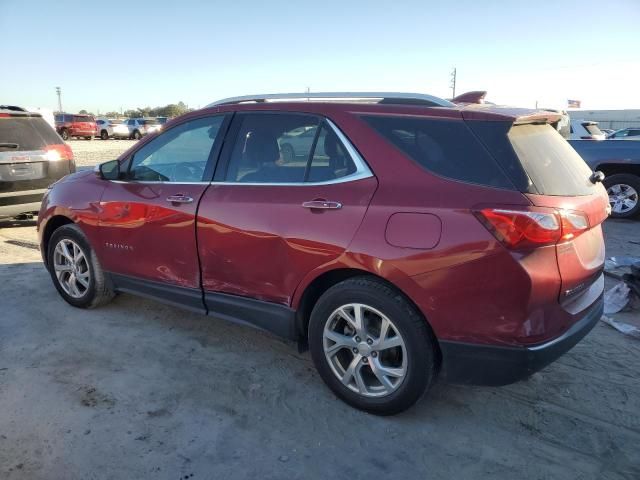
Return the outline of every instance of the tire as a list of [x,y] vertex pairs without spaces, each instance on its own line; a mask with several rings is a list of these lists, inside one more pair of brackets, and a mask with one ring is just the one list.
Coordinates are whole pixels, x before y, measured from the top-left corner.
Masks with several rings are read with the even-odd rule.
[[142,137],[141,133],[137,130],[136,129],[133,133],[133,139],[138,140],[142,138]]
[[[323,294],[314,307],[309,324],[309,346],[314,363],[322,379],[337,396],[353,407],[378,415],[392,415],[408,409],[422,397],[435,380],[437,368],[437,344],[431,330],[422,316],[404,296],[385,283],[373,277],[362,276],[349,279],[334,285]],[[402,344],[385,349],[380,346],[382,320],[376,332],[376,324],[383,316],[390,322],[389,333],[394,331],[396,335],[386,336],[387,341]],[[341,308],[353,320],[356,316],[356,308],[360,308],[369,328],[359,331],[338,312]],[[374,364],[376,372],[383,372],[380,367],[393,368],[394,375],[383,375],[385,383],[374,372]],[[359,383],[355,375],[349,377],[349,367],[354,365],[360,379]],[[326,337],[327,332],[340,338],[338,342]],[[346,385],[339,377],[350,379]],[[360,337],[359,333],[368,336],[368,341]],[[325,347],[334,353],[325,353]],[[397,372],[404,372],[400,378]]]
[[70,137],[69,133],[67,129],[63,129],[61,132],[61,137],[64,141],[68,141],[70,138]]
[[84,138],[87,140],[91,141],[95,138],[93,136],[89,136]]
[[107,140],[109,139],[109,135],[107,130],[102,130],[100,136],[101,139],[103,140]]
[[[58,228],[52,235],[49,241],[47,259],[49,273],[56,288],[64,300],[72,306],[80,308],[94,308],[107,303],[114,297],[114,293],[95,254],[82,230],[77,225],[69,224]],[[77,262],[77,269],[72,272],[66,271],[61,273],[59,278],[56,272],[56,264],[64,264],[63,268],[70,267],[72,262],[68,262],[69,258],[56,252],[56,248],[63,242],[67,247],[67,251],[76,259],[74,244],[84,256],[84,261]],[[88,274],[88,281],[86,281],[86,287],[75,281],[76,292],[69,288],[64,281],[77,273],[82,271],[82,275]]]
[[284,144],[283,144],[281,148],[282,158],[285,162],[293,162],[295,159],[295,152],[291,144],[286,143]]
[[614,218],[630,218],[640,214],[640,176],[629,174],[614,174],[605,178],[603,182],[609,196],[610,204],[612,208],[611,216]]

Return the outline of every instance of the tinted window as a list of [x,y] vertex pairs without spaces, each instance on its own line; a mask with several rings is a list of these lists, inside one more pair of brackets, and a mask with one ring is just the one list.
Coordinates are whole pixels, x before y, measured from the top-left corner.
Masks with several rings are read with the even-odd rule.
[[50,125],[42,117],[30,117],[13,116],[9,117],[0,117],[0,143],[18,144],[17,148],[0,147],[0,152],[5,151],[25,151],[40,150],[48,145],[55,144],[62,144],[63,142]]
[[159,123],[155,120],[140,120],[139,123],[143,125],[158,125]]
[[538,193],[548,195],[572,196],[577,195],[588,195],[593,193],[595,185],[590,182],[591,169],[568,143],[549,125],[521,125],[512,127],[507,136],[519,160],[530,178]]
[[242,116],[241,124],[231,156],[225,180],[233,182],[270,183],[282,183],[303,182],[307,166],[316,136],[304,134],[310,130],[316,131],[320,120],[315,116],[295,114],[247,114]]
[[314,152],[306,180],[310,182],[316,182],[332,180],[346,176],[355,173],[356,169],[355,165],[342,144],[333,130],[325,124],[321,127],[314,151]]
[[198,182],[203,180],[203,176],[212,147],[225,116],[217,116],[189,121],[179,125],[163,133],[145,145],[134,154],[130,170],[129,179],[143,181],[188,182]]
[[76,122],[92,122],[93,120],[93,118],[92,117],[84,116],[74,116],[73,121]]
[[364,119],[378,132],[416,162],[433,173],[456,180],[488,186],[513,189],[513,184],[491,156],[468,128],[464,122],[456,120],[441,120],[399,117],[365,116]]
[[628,131],[628,136],[636,136],[640,135],[640,130],[633,130],[633,129]]

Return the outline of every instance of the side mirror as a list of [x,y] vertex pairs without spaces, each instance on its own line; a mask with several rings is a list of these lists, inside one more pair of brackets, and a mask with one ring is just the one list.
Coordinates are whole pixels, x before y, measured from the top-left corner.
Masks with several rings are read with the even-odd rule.
[[117,160],[113,160],[101,164],[96,167],[96,175],[100,178],[106,180],[120,180],[120,162]]

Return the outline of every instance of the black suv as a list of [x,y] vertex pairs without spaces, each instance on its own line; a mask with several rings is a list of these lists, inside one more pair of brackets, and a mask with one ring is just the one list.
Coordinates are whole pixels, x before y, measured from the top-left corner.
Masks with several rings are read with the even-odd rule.
[[68,174],[76,171],[71,149],[48,123],[44,120],[40,114],[27,112],[19,108],[0,106],[0,218],[15,217],[25,214],[31,214],[39,210],[42,197],[49,185]]

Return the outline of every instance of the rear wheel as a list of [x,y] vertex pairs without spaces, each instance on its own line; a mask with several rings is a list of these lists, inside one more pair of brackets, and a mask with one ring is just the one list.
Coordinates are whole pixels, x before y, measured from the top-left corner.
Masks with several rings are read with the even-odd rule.
[[281,148],[282,157],[285,162],[291,162],[295,160],[295,152],[291,144],[286,143],[288,144],[283,144]]
[[436,347],[435,340],[424,319],[403,296],[381,281],[370,277],[356,277],[339,283],[325,292],[314,307],[309,324],[309,345],[313,360],[320,375],[337,396],[354,407],[379,415],[389,415],[401,412],[414,404],[426,391],[434,381],[436,373]]
[[61,132],[61,136],[64,141],[65,141],[69,140],[70,136],[68,131],[67,129],[63,129]]
[[89,136],[84,138],[87,140],[93,141],[91,140],[93,140],[93,136]]
[[615,174],[605,178],[603,183],[607,190],[612,211],[611,215],[615,218],[629,218],[640,214],[640,177],[632,174]]
[[133,137],[135,140],[139,140],[142,136],[140,132],[137,130],[136,129],[133,133]]
[[102,140],[107,140],[109,139],[109,135],[107,131],[106,130],[102,130],[100,136]]
[[49,241],[47,258],[50,275],[56,288],[65,301],[76,307],[83,308],[93,308],[108,302],[114,297],[114,293],[108,284],[101,266],[85,235],[77,225],[65,225],[55,230]]

